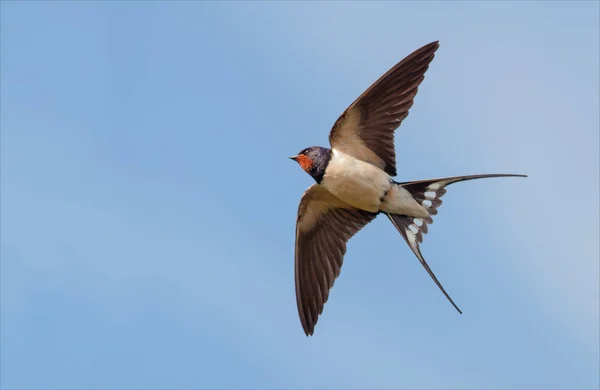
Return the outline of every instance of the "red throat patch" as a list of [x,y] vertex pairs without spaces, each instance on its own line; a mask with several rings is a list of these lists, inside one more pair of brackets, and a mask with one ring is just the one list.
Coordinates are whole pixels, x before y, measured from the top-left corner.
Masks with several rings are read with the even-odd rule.
[[299,155],[297,159],[297,161],[301,167],[304,171],[309,172],[313,164],[313,160],[308,157],[304,155]]

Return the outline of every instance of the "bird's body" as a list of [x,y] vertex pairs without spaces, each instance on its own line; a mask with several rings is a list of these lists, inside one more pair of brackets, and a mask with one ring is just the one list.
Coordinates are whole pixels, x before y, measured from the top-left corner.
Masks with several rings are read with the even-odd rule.
[[462,176],[398,183],[393,178],[396,174],[394,142],[394,132],[406,117],[425,73],[439,45],[433,42],[417,50],[398,63],[371,86],[338,118],[330,133],[330,148],[316,146],[305,149],[292,158],[317,182],[305,192],[299,205],[296,232],[295,264],[296,292],[299,316],[306,335],[312,334],[335,280],[339,276],[348,240],[368,223],[382,213],[386,215],[405,240],[431,277],[449,301],[460,312],[435,276],[422,256],[419,246],[442,202],[440,198],[444,195],[446,186],[456,182],[489,177],[525,175],[499,174]]
[[334,148],[325,174],[320,184],[339,199],[359,209],[372,212],[383,212],[421,217],[425,217],[429,215],[426,210],[413,199],[408,192],[394,182],[389,174],[372,164],[355,158]]
[[377,167],[369,163],[357,159],[351,156],[339,151],[334,148],[325,174],[320,184],[328,190],[334,195],[354,207],[371,212],[375,212],[379,211],[386,194],[392,186],[391,178],[383,171]]

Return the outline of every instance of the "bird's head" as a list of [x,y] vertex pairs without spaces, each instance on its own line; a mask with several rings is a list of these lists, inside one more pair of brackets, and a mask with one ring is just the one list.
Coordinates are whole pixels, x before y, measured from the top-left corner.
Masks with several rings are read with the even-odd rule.
[[331,156],[331,150],[323,147],[314,146],[302,150],[301,152],[294,156],[290,157],[290,158],[298,163],[303,170],[311,176],[319,183],[322,179],[327,165]]

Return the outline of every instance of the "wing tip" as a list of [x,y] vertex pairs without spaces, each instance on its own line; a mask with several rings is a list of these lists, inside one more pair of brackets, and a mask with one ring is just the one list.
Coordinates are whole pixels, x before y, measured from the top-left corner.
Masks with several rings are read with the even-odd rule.
[[435,40],[425,45],[420,49],[423,50],[428,50],[432,49],[433,52],[437,51],[440,45],[439,44],[439,40]]
[[314,325],[312,326],[310,326],[307,324],[302,323],[303,330],[305,334],[306,337],[309,337],[313,335],[314,331]]

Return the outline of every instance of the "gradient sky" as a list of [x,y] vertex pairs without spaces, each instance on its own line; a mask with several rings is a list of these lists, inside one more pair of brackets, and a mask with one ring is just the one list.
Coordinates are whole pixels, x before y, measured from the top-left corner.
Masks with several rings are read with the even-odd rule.
[[[461,388],[599,388],[599,2],[580,2],[135,2],[1,1],[1,388]],[[424,256],[464,313],[461,317],[444,298],[387,219],[375,220],[349,242],[345,263],[312,338],[305,337],[297,315],[293,271],[294,230],[298,201],[312,179],[287,157],[310,145],[327,145],[328,132],[339,114],[368,86],[404,56],[435,39],[441,43],[411,110],[396,136],[400,180],[482,173],[526,173],[528,179],[492,179],[452,185],[422,247]]]

